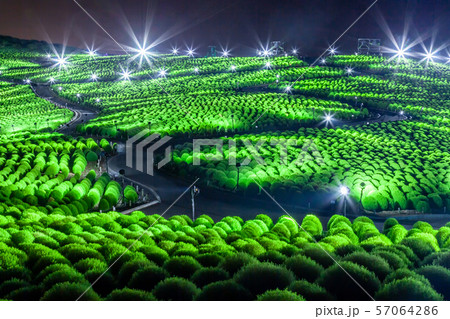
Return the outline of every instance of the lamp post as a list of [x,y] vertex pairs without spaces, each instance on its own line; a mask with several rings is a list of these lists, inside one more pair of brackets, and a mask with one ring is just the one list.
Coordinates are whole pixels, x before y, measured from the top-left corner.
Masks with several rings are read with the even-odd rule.
[[358,98],[359,97],[355,96],[355,107],[357,107],[357,104]]
[[362,204],[362,200],[363,192],[366,186],[367,185],[363,182],[360,183],[361,188],[360,203],[360,207],[363,208]]
[[191,194],[192,212],[192,220],[195,221],[195,196],[196,196],[200,193],[200,189],[196,186],[194,185],[195,186],[191,187]]
[[151,124],[152,124],[150,120],[148,123],[148,128],[150,132],[151,130]]

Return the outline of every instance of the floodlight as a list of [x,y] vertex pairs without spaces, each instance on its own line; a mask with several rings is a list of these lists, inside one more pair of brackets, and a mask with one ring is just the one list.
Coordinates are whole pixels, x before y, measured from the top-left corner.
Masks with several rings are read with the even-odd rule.
[[322,63],[320,64],[326,64],[326,59],[324,58],[322,58],[320,62]]
[[331,55],[335,55],[336,53],[336,49],[334,48],[330,48],[329,51]]
[[76,95],[77,98],[80,98],[81,96],[78,92]]
[[68,62],[67,63],[67,58],[65,57],[58,57],[57,60],[57,66],[58,64],[61,68],[61,66],[65,66]]
[[346,73],[350,75],[351,74],[353,73],[353,69],[349,67],[346,68]]
[[159,76],[161,77],[165,77],[167,73],[167,71],[163,69],[162,68],[159,72]]
[[404,111],[402,109],[400,112],[400,115],[403,115],[404,113]]
[[326,115],[325,118],[326,121],[329,122],[332,120],[332,116],[330,115]]
[[266,57],[270,55],[270,52],[267,50],[263,50],[262,53],[262,55]]
[[348,196],[348,195],[350,191],[348,187],[346,186],[341,186],[340,189],[340,194],[345,197]]
[[62,91],[62,87],[61,86],[57,88],[59,89],[57,90]]
[[91,75],[91,79],[94,81],[95,81],[99,78],[98,77],[95,73]]
[[23,81],[27,84],[30,84],[31,82],[31,80],[30,79],[26,79]]
[[269,61],[267,61],[265,65],[268,69],[269,68],[271,67],[271,62]]
[[55,78],[54,77],[50,77],[49,81],[50,83],[54,83],[55,82]]
[[120,79],[123,80],[130,80],[131,74],[131,72],[127,70],[123,70],[123,72],[119,74],[121,75]]
[[190,49],[189,48],[187,52],[188,56],[193,57],[195,53],[194,50]]
[[96,55],[96,52],[92,50],[88,50],[88,55],[92,57]]
[[178,50],[179,49],[175,48],[173,49],[172,50],[172,54],[177,55],[178,54]]
[[222,56],[224,57],[228,57],[229,55],[229,51],[225,50],[224,52],[223,50]]
[[195,67],[194,70],[195,73],[198,73],[199,72],[199,68],[197,67]]
[[98,97],[96,100],[97,104],[98,103],[101,101]]
[[234,65],[232,65],[231,68],[232,71],[235,71],[236,70],[236,66]]
[[292,52],[293,54],[297,54],[298,50],[297,52],[297,49],[293,49]]
[[47,58],[50,59],[51,57],[51,55],[49,54],[47,54]]
[[285,93],[286,91],[287,93],[291,92],[292,88],[293,87],[289,85],[289,87],[288,85],[285,89]]

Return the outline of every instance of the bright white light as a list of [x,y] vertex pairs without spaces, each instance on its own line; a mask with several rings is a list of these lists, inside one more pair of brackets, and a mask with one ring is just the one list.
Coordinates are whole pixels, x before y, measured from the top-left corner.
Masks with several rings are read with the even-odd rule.
[[434,57],[434,53],[430,52],[427,52],[426,55],[427,62],[428,61],[433,61],[433,60],[435,56]]
[[285,88],[285,92],[287,92],[287,93],[291,92],[292,88],[292,86],[288,86]]
[[146,44],[145,40],[143,44],[137,44],[138,48],[135,48],[131,50],[137,53],[133,58],[134,59],[140,58],[139,59],[139,67],[141,66],[144,59],[148,62],[146,63],[150,63],[149,56],[150,54],[151,56],[150,48],[151,50],[151,46],[146,46]]
[[92,57],[94,57],[96,54],[96,52],[92,50],[88,50],[88,55]]
[[332,120],[332,116],[330,115],[326,115],[325,118],[326,121],[329,122]]
[[346,69],[346,73],[349,74],[349,75],[353,73],[353,69],[349,67],[347,68]]
[[229,55],[229,51],[225,51],[227,50],[223,51],[222,56],[224,57],[228,57]]
[[91,75],[91,79],[94,81],[95,81],[99,78],[98,77],[95,73]]
[[271,62],[269,61],[267,61],[265,65],[268,69],[269,68],[271,67]]
[[403,109],[401,112],[400,110],[400,115],[403,115],[404,113]]
[[405,58],[405,56],[406,50],[402,48],[399,48],[397,51],[396,56],[400,58]]
[[177,48],[173,48],[172,50],[172,54],[177,55],[178,53],[178,49]]
[[49,81],[50,83],[54,83],[55,82],[55,78],[54,77],[50,77]]
[[236,70],[236,66],[235,65],[231,65],[231,70],[234,71]]
[[57,90],[62,91],[62,87],[61,86],[57,88],[59,89]]
[[49,54],[47,54],[47,58],[50,59],[51,57],[51,55]]
[[97,104],[98,103],[101,101],[98,97],[96,100]]
[[80,98],[81,96],[78,92],[76,95],[77,98]]
[[297,52],[297,49],[293,49],[292,52],[293,54],[297,54],[298,50]]
[[263,50],[262,53],[262,55],[266,57],[270,55],[270,52],[267,50]]
[[330,48],[329,51],[331,55],[335,55],[336,53],[336,49],[334,48]]
[[195,53],[194,50],[190,49],[188,49],[187,54],[188,56],[193,57]]
[[163,69],[159,71],[159,76],[161,77],[165,77],[167,75],[167,71]]
[[348,195],[350,190],[349,189],[349,188],[345,186],[341,186],[340,189],[340,193],[342,196],[346,196]]
[[195,73],[198,73],[199,72],[199,68],[197,67],[195,67],[194,70]]
[[67,58],[65,57],[58,57],[57,60],[57,65],[61,66],[65,66],[68,62],[67,63]]
[[26,79],[23,81],[27,84],[30,84],[31,82],[31,80],[30,79]]
[[123,70],[123,72],[119,74],[121,75],[120,79],[123,80],[127,81],[130,80],[131,74],[131,72],[127,69],[128,70]]
[[322,58],[320,62],[322,63],[320,64],[326,64],[326,59],[324,58]]

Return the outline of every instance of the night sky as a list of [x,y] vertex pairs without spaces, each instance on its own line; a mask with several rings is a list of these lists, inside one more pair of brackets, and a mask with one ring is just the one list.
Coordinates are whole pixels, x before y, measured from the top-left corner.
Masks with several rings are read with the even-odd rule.
[[[122,44],[134,46],[128,30],[132,29],[139,41],[144,36],[146,27],[149,27],[149,44],[155,41],[162,42],[155,48],[161,52],[175,45],[183,49],[192,45],[200,53],[204,55],[207,45],[226,46],[236,55],[248,55],[254,53],[260,42],[264,44],[269,40],[282,40],[288,43],[287,48],[295,46],[300,49],[302,54],[309,56],[319,54],[341,34],[374,0],[281,0],[277,1],[261,0],[166,0],[160,1],[116,0],[79,0],[80,4],[85,7],[114,38]],[[87,44],[111,53],[118,48],[96,24],[71,0],[0,0],[0,34],[27,39],[45,40],[85,48]],[[436,38],[435,48],[450,39],[450,2],[442,0],[379,0],[372,10],[355,25],[337,45],[340,51],[352,53],[356,50],[357,37],[381,38],[385,46],[390,46],[385,33],[380,26],[384,19],[395,36],[401,36],[406,22],[410,27],[409,38],[412,40],[420,36],[426,38],[425,42],[428,46],[432,36]]]

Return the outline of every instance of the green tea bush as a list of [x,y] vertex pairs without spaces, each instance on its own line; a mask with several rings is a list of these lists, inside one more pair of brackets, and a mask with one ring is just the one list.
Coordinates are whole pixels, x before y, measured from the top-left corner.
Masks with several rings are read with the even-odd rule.
[[258,260],[254,257],[248,254],[244,253],[237,253],[225,257],[223,261],[219,264],[219,267],[224,269],[225,270],[231,275],[235,274],[237,272],[243,267],[250,264],[254,263],[258,263]]

